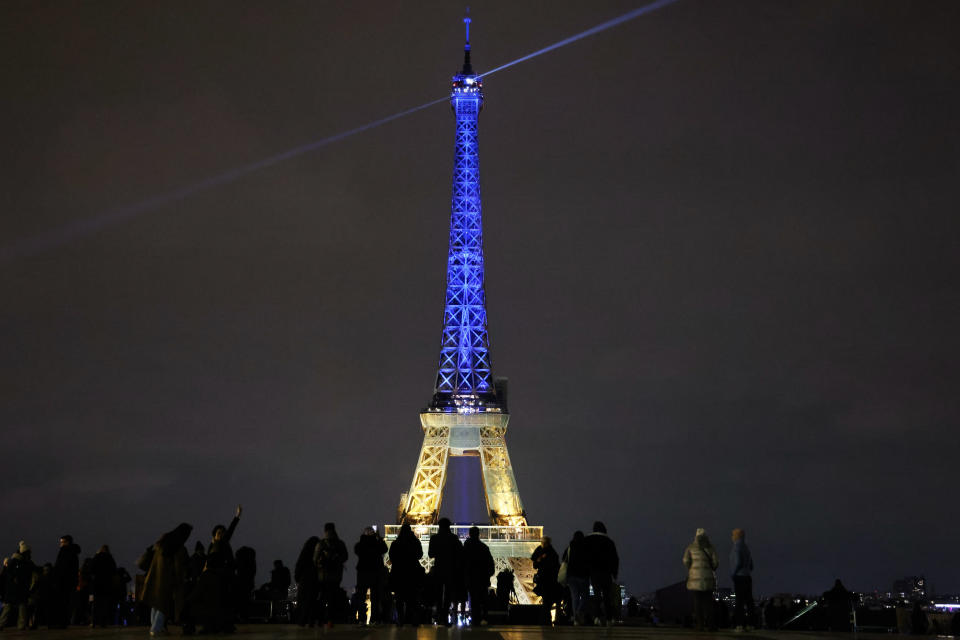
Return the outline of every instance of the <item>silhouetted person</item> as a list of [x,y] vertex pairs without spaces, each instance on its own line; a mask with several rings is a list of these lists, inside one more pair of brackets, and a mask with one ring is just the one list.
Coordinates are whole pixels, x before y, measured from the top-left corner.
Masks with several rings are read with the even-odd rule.
[[829,630],[838,631],[850,631],[851,625],[850,621],[851,605],[852,601],[850,592],[845,588],[840,579],[836,579],[833,587],[822,595],[823,601],[826,606],[828,626]]
[[480,529],[474,525],[469,531],[469,537],[462,545],[462,560],[466,589],[469,596],[471,609],[471,624],[487,625],[487,598],[491,579],[495,572],[495,566],[493,558],[488,546],[479,539]]
[[716,587],[715,572],[718,566],[718,555],[703,528],[697,528],[694,541],[686,547],[682,561],[688,571],[686,587],[693,595],[695,624],[698,631],[703,631],[705,627],[712,631],[716,629],[713,594]]
[[[207,570],[216,570],[223,581],[228,595],[228,605],[232,610],[232,618],[236,615],[233,597],[235,593],[234,584],[236,573],[236,563],[231,541],[242,514],[242,506],[238,504],[235,514],[228,527],[221,524],[215,525],[211,532],[211,541],[207,549]],[[216,569],[210,569],[210,567],[216,567]]]
[[103,545],[94,556],[90,564],[90,588],[93,599],[93,605],[91,613],[91,625],[107,626],[112,624],[117,604],[115,582],[117,571],[116,563],[107,545]]
[[255,589],[256,569],[256,555],[255,550],[247,546],[237,548],[235,559],[236,573],[232,590],[234,610],[245,622],[246,618],[247,606]]
[[[370,624],[377,624],[381,623],[382,613],[381,597],[383,586],[383,576],[384,568],[383,557],[387,552],[387,545],[374,529],[368,526],[364,528],[362,534],[354,547],[354,552],[357,557],[357,576],[356,589],[359,598],[365,607],[365,597],[368,589],[370,593]],[[362,624],[366,621],[362,611],[358,607],[357,612],[358,623]]]
[[189,559],[189,580],[191,585],[195,585],[204,569],[206,562],[206,555],[203,543],[198,540],[195,544],[194,550]]
[[3,560],[3,566],[0,572],[0,581],[2,581],[3,601],[3,607],[0,611],[0,630],[12,624],[15,618],[18,629],[25,630],[29,622],[28,607],[31,587],[35,567],[32,561],[30,548],[25,541],[19,541],[17,550],[10,557]]
[[269,584],[270,590],[275,594],[275,598],[281,600],[286,600],[291,582],[291,577],[289,569],[285,566],[281,560],[277,559],[274,563]]
[[430,538],[428,549],[428,554],[434,561],[431,576],[438,591],[437,597],[438,611],[438,623],[451,627],[453,623],[450,617],[450,604],[457,601],[458,595],[462,590],[463,575],[461,561],[462,545],[457,535],[450,531],[450,520],[446,518],[441,518],[438,522],[438,533]]
[[533,592],[541,597],[543,605],[547,608],[548,615],[560,598],[560,587],[557,579],[560,566],[560,559],[557,551],[553,548],[551,538],[547,536],[542,536],[540,545],[532,552],[531,559],[535,570],[534,581],[535,587]]
[[325,620],[327,628],[331,628],[342,597],[340,586],[343,576],[343,567],[348,558],[348,553],[345,543],[338,537],[334,523],[329,522],[324,525],[324,536],[317,545],[314,559],[318,570],[320,585],[320,601],[319,606],[321,617]]
[[405,523],[401,527],[397,537],[389,547],[389,555],[391,566],[390,580],[392,588],[396,596],[397,618],[398,627],[404,624],[419,624],[418,593],[422,585],[424,576],[424,570],[420,563],[423,553],[421,542],[413,532],[409,524]]
[[79,559],[80,547],[73,542],[72,536],[66,534],[60,538],[58,552],[53,571],[54,598],[51,609],[51,627],[66,628],[70,621],[71,611],[71,600],[78,587],[80,563]]
[[296,621],[300,626],[313,625],[318,621],[318,602],[320,587],[318,568],[314,559],[320,539],[316,536],[312,536],[305,541],[294,567],[294,578],[297,584],[297,602]]
[[184,545],[192,530],[192,524],[182,523],[173,530],[163,534],[154,546],[150,566],[145,578],[143,590],[143,600],[150,608],[151,623],[150,630],[151,635],[164,634],[168,621],[176,621],[183,609],[185,595],[183,590],[188,574],[188,555]]
[[752,589],[752,580],[753,562],[751,553],[745,541],[745,532],[738,528],[733,530],[731,535],[733,544],[730,554],[730,568],[735,594],[734,624],[737,631],[742,631],[751,625],[754,617],[754,603]]
[[583,532],[578,530],[574,534],[563,556],[563,561],[567,562],[567,584],[570,594],[570,612],[575,626],[583,623],[583,606],[589,594],[590,569],[585,540]]
[[512,570],[508,569],[503,569],[496,575],[496,596],[498,608],[503,611],[506,611],[509,605],[511,595],[514,595],[514,574]]
[[614,582],[618,576],[619,562],[616,546],[608,534],[605,526],[601,521],[596,521],[593,526],[593,532],[589,535],[584,540],[590,575],[590,580],[594,593],[594,599],[597,604],[595,608],[597,623],[604,619],[609,627],[612,623],[617,616],[619,595],[614,593]]

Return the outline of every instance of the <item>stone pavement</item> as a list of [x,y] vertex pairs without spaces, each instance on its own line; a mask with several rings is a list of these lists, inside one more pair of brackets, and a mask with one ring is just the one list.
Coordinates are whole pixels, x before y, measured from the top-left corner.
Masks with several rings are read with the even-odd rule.
[[[233,636],[220,635],[215,637],[239,640],[601,640],[609,637],[615,640],[851,640],[889,640],[889,634],[871,633],[843,633],[761,630],[748,633],[738,633],[728,630],[711,633],[699,633],[690,629],[663,627],[616,626],[609,630],[601,627],[583,627],[495,626],[479,628],[450,628],[430,626],[396,628],[386,625],[375,628],[360,628],[345,625],[337,626],[331,630],[302,628],[294,625],[278,624],[241,625]],[[0,633],[1,637],[22,640],[149,640],[148,627],[97,629],[73,627],[65,630],[17,631],[9,628]],[[171,627],[172,631],[166,638],[173,640],[180,637],[179,627]],[[195,640],[203,640],[206,636],[195,636]]]

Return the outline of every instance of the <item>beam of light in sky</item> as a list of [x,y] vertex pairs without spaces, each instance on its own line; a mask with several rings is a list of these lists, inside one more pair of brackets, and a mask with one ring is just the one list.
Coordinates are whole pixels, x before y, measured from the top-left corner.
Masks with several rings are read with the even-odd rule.
[[[0,262],[5,262],[32,255],[47,249],[58,247],[77,237],[90,235],[107,226],[184,199],[195,194],[239,179],[251,173],[317,149],[449,100],[449,95],[408,109],[351,129],[288,150],[266,158],[146,199],[136,203],[115,208],[90,218],[78,220],[40,234],[0,247]],[[611,28],[678,1],[674,0],[657,0],[579,33],[478,75],[484,77]]]
[[658,0],[652,3],[636,9],[555,43],[480,74],[484,78],[497,72],[572,43],[601,32],[673,3],[679,0]]

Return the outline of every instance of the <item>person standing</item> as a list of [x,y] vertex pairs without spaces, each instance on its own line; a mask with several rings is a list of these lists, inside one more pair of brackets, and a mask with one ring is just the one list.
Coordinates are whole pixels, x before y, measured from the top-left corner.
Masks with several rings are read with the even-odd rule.
[[396,597],[397,613],[397,626],[408,624],[418,625],[419,621],[418,593],[424,577],[424,570],[420,563],[423,553],[422,545],[408,523],[404,523],[401,527],[397,537],[389,547],[389,555],[391,567],[390,578],[391,585]]
[[583,605],[589,593],[590,569],[585,548],[585,537],[582,531],[577,530],[574,534],[567,548],[564,552],[562,561],[567,563],[567,586],[570,592],[570,611],[573,626],[579,625],[583,623],[582,613]]
[[71,610],[71,601],[78,586],[80,565],[79,556],[81,550],[79,546],[74,543],[71,535],[63,535],[59,540],[59,548],[53,571],[53,600],[51,608],[51,627],[58,628],[66,628],[70,622]]
[[318,570],[314,558],[320,539],[316,536],[312,536],[305,541],[294,568],[294,578],[297,585],[297,622],[302,627],[308,625],[313,626],[317,620],[317,609],[320,586]]
[[751,553],[745,541],[745,532],[741,529],[737,528],[732,531],[732,540],[733,544],[730,554],[730,564],[735,596],[734,623],[736,631],[743,631],[751,627],[754,616],[754,603],[752,591],[752,580],[753,562]]
[[698,528],[695,533],[695,539],[685,550],[682,561],[688,572],[686,587],[693,595],[694,601],[694,612],[697,630],[702,631],[706,628],[712,631],[716,630],[713,593],[716,587],[715,572],[718,566],[718,556],[707,535],[703,528]]
[[235,619],[237,612],[236,600],[237,596],[235,586],[236,564],[234,553],[231,544],[231,540],[242,514],[242,505],[238,505],[235,514],[229,526],[219,524],[215,525],[211,532],[211,541],[208,546],[206,559],[208,567],[215,567],[222,581],[227,597],[227,605],[231,620]]
[[90,627],[112,625],[117,607],[115,584],[117,565],[107,545],[103,545],[94,556],[90,565],[90,575],[92,602],[91,620]]
[[480,529],[476,526],[469,528],[469,537],[463,544],[463,559],[464,577],[471,608],[471,625],[487,625],[486,617],[488,592],[490,588],[491,579],[495,572],[495,564],[488,546],[479,539]]
[[449,627],[453,625],[450,615],[450,604],[457,602],[458,595],[462,589],[462,545],[458,536],[450,531],[451,521],[446,518],[440,518],[438,522],[438,531],[436,535],[431,536],[428,547],[428,556],[434,559],[434,563],[431,573],[435,586],[439,591],[437,599],[438,608],[437,615],[437,623]]
[[541,597],[543,603],[546,607],[549,619],[554,605],[560,598],[559,594],[560,588],[558,581],[558,574],[560,566],[560,559],[558,554],[552,546],[551,538],[547,536],[542,536],[540,545],[533,551],[531,558],[535,572],[534,581],[535,587],[533,592]]
[[175,529],[163,534],[154,546],[149,568],[144,581],[143,592],[143,600],[150,608],[150,636],[165,635],[167,621],[176,621],[183,610],[184,604],[184,586],[188,580],[189,560],[185,544],[193,528],[191,524],[181,523]]
[[317,546],[314,559],[319,573],[320,589],[320,601],[319,608],[321,616],[325,619],[326,627],[331,629],[340,599],[340,586],[343,576],[343,567],[348,558],[348,553],[345,543],[338,537],[334,523],[329,522],[324,525],[324,538],[320,540]]
[[12,623],[12,616],[16,616],[16,623],[19,630],[26,630],[29,622],[28,609],[31,585],[35,566],[32,561],[30,548],[25,541],[20,541],[16,552],[3,560],[3,567],[0,576],[3,592],[3,607],[0,613],[0,631]]
[[[370,625],[376,625],[381,622],[382,612],[381,597],[384,566],[383,558],[387,551],[387,547],[384,541],[372,527],[366,526],[363,531],[358,542],[354,545],[354,551],[357,558],[357,579],[356,586],[360,604],[365,605],[366,593],[370,591]],[[358,605],[356,613],[359,624],[363,625],[366,621],[362,608]]]
[[618,576],[619,564],[619,559],[615,543],[607,534],[607,530],[603,522],[597,520],[593,526],[593,532],[584,539],[590,578],[590,583],[593,588],[596,605],[595,610],[595,624],[600,624],[603,620],[607,626],[612,626],[619,608],[616,603],[619,598],[618,594],[614,593],[614,582]]

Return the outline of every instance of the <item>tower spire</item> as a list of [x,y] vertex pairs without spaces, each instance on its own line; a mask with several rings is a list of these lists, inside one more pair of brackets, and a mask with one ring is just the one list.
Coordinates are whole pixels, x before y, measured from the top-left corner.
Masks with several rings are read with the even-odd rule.
[[469,16],[469,5],[466,9],[466,14],[463,20],[465,27],[464,64],[460,75],[474,75],[470,60],[470,52],[471,48],[470,43],[470,27],[471,19]]

